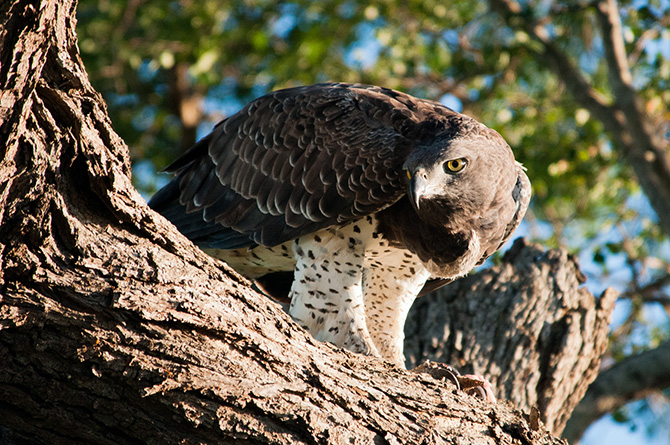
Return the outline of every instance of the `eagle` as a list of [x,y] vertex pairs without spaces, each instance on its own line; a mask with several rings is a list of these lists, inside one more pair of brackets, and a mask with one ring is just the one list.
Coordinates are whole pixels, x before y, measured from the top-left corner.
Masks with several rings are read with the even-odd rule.
[[178,230],[211,256],[223,260],[243,275],[255,280],[279,272],[293,272],[288,310],[293,319],[317,338],[358,353],[379,356],[403,367],[404,322],[416,297],[462,276],[483,262],[507,241],[522,219],[530,201],[530,181],[507,143],[496,131],[437,102],[421,99],[391,89],[363,84],[325,83],[275,91],[256,99],[226,119],[165,169],[176,173],[174,178],[154,195],[148,204],[172,222]]

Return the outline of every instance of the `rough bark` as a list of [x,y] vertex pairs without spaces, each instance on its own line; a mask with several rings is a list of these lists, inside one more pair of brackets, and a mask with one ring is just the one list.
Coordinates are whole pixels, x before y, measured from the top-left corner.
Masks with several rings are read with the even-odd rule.
[[[357,355],[317,342],[290,320],[278,305],[251,290],[248,281],[202,253],[146,205],[131,185],[127,148],[112,129],[101,97],[90,87],[78,54],[74,30],[75,0],[7,0],[0,3],[0,273],[0,432],[3,441],[17,443],[261,443],[561,443],[531,417],[508,404],[491,405],[459,392],[448,382],[398,369],[380,360]],[[531,324],[542,323],[547,313],[536,311]],[[544,349],[531,338],[523,343],[529,348]],[[520,340],[516,337],[498,339],[501,344]],[[587,359],[597,363],[595,348]],[[536,379],[534,369],[527,378]]]
[[410,366],[414,366],[427,359],[435,361],[449,360],[451,364],[469,373],[484,375],[498,392],[498,396],[510,401],[526,412],[536,407],[548,430],[560,435],[570,414],[597,375],[601,356],[607,348],[610,317],[616,298],[616,292],[607,289],[597,301],[580,283],[585,281],[574,258],[559,249],[547,251],[537,245],[530,245],[519,238],[505,255],[501,264],[458,281],[415,303],[407,320],[405,346]]

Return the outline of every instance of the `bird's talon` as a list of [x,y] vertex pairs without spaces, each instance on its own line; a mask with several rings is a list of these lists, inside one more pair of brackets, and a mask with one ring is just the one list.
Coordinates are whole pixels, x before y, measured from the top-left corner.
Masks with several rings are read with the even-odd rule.
[[461,385],[459,380],[460,374],[456,369],[448,365],[447,365],[445,369],[444,370],[444,375],[441,379],[445,380],[448,378],[451,382],[455,384],[457,390],[462,390]]
[[465,393],[469,395],[480,399],[485,400],[487,399],[486,391],[481,387],[475,387],[464,391]]
[[496,397],[495,397],[491,383],[482,376],[476,375],[463,375],[459,377],[459,383],[465,393],[493,404],[497,403]]
[[490,403],[496,403],[496,399],[493,393],[493,388],[489,381],[482,376],[478,375],[461,375],[458,370],[451,366],[446,364],[427,361],[412,370],[413,372],[424,373],[428,374],[435,379],[444,381],[448,379],[455,384],[457,390],[461,390],[467,394],[481,399]]

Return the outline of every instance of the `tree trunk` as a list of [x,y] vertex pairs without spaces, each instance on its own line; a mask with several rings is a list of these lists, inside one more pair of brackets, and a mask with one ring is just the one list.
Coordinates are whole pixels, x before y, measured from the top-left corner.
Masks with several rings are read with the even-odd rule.
[[522,239],[518,239],[503,258],[502,264],[460,280],[418,301],[411,309],[406,326],[405,352],[412,367],[426,360],[447,361],[467,372],[484,375],[497,390],[499,396],[514,403],[526,412],[535,407],[548,430],[559,435],[573,410],[597,375],[601,357],[607,347],[610,316],[618,294],[610,288],[597,300],[581,285],[585,279],[573,257],[558,249],[546,251],[537,245],[530,245]]
[[[113,131],[102,98],[90,86],[76,48],[74,0],[6,0],[0,3],[0,158],[0,441],[7,443],[267,443],[560,443],[530,416],[507,404],[492,405],[456,391],[451,383],[399,369],[380,360],[350,353],[316,341],[290,320],[278,305],[251,290],[248,281],[198,250],[161,217],[150,210],[131,185],[127,148]],[[476,324],[482,307],[494,312],[487,319],[502,323],[508,314],[522,314],[514,308],[490,309],[496,301],[519,301],[530,305],[525,325],[519,318],[514,331],[505,324],[492,324],[486,329],[498,332],[477,346],[478,331],[457,352],[447,338],[445,353],[477,364],[477,371],[495,377],[506,395],[526,410],[533,402],[548,409],[544,416],[557,426],[573,407],[568,403],[561,416],[549,413],[552,381],[572,372],[577,398],[598,367],[600,339],[608,321],[607,304],[596,310],[593,299],[566,273],[565,254],[547,252],[565,259],[539,261],[540,274],[521,282],[497,269],[467,280],[482,290],[465,299],[455,298],[450,304],[467,306],[453,332]],[[563,342],[571,349],[574,328],[596,345],[565,361]],[[521,247],[513,262],[524,273],[536,270],[533,247]],[[513,351],[533,351],[529,358],[506,355]],[[518,378],[534,383],[521,388]],[[541,290],[559,286],[562,292]],[[412,349],[417,357],[426,349]]]

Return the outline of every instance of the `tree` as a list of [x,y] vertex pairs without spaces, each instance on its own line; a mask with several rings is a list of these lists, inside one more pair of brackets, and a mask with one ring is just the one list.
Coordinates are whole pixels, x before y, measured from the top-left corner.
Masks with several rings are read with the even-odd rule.
[[[511,0],[393,2],[374,3],[355,1],[227,2],[207,0],[176,4],[169,13],[156,2],[107,2],[103,8],[84,1],[80,27],[86,60],[95,84],[109,99],[112,118],[128,142],[138,166],[164,166],[180,147],[179,114],[173,98],[198,96],[219,106],[202,106],[205,131],[221,116],[211,109],[231,111],[246,101],[270,89],[325,80],[359,81],[397,88],[419,96],[443,100],[497,129],[508,140],[533,181],[534,197],[527,220],[533,237],[549,245],[565,247],[581,258],[593,290],[600,291],[612,284],[621,292],[620,305],[628,317],[611,333],[608,353],[611,363],[636,361],[641,353],[662,346],[668,339],[667,323],[654,325],[644,319],[650,310],[670,312],[670,258],[668,220],[670,198],[669,121],[670,11],[667,2],[589,1],[567,2],[519,2]],[[639,391],[619,385],[618,406],[649,393],[667,394],[667,381],[650,377]],[[190,74],[181,94],[170,79],[177,68]],[[136,175],[136,184],[149,192],[154,187],[155,175]],[[639,382],[624,372],[629,366],[615,366],[608,373],[619,373],[621,382]],[[670,375],[666,361],[655,375]]]
[[[340,443],[351,438],[352,442],[433,443],[458,440],[470,443],[561,443],[538,424],[541,416],[557,432],[594,375],[605,344],[605,334],[615,294],[608,292],[597,301],[579,286],[581,276],[573,260],[563,250],[546,251],[519,241],[500,265],[444,297],[458,307],[469,296],[458,320],[466,327],[489,315],[498,328],[481,336],[491,344],[466,336],[453,345],[466,359],[474,355],[490,363],[487,373],[495,377],[515,374],[513,369],[524,370],[523,379],[544,381],[523,388],[531,397],[516,397],[526,416],[509,404],[490,405],[454,390],[449,382],[398,369],[380,360],[350,353],[315,341],[288,318],[275,303],[252,291],[247,280],[200,252],[163,219],[149,209],[130,183],[130,165],[126,146],[112,128],[104,103],[89,83],[76,46],[74,0],[28,2],[13,0],[0,5],[0,80],[2,84],[0,231],[0,356],[0,430],[5,443],[62,443],[211,442]],[[472,310],[493,297],[509,302],[509,326],[498,313]],[[499,351],[533,351],[519,360],[500,360]],[[520,390],[518,378],[501,387],[504,398]],[[542,401],[553,394],[565,401],[562,408]],[[534,402],[553,409],[538,413],[529,409]],[[535,311],[536,302],[559,310]]]

